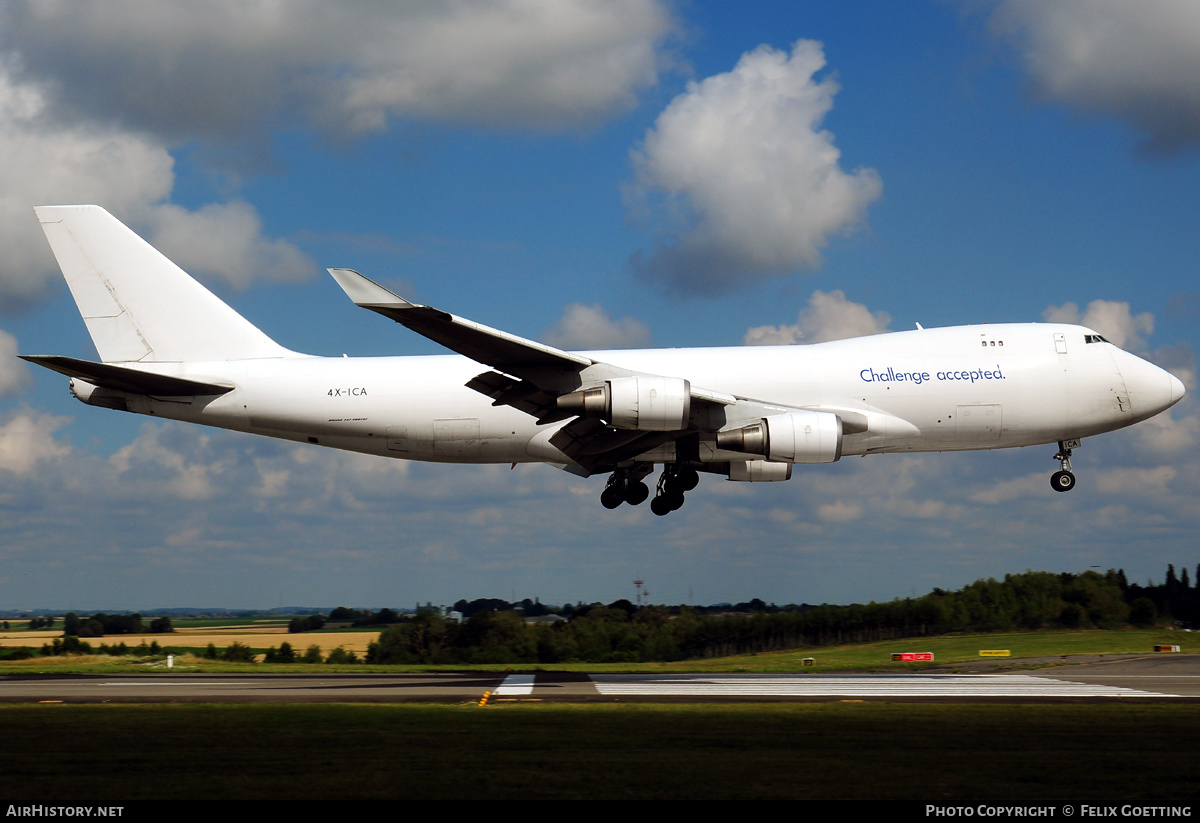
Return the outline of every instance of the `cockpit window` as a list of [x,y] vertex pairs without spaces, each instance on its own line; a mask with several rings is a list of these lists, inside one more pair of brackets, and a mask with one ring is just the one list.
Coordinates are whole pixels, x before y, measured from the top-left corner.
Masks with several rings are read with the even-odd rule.
[[1089,344],[1094,343],[1109,343],[1109,341],[1101,335],[1097,334],[1085,334],[1085,343]]

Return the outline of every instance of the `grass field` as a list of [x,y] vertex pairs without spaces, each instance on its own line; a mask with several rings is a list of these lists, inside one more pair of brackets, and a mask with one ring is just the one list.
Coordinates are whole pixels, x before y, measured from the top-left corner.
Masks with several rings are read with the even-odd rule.
[[[647,799],[765,798],[989,802],[1186,803],[1200,800],[1200,706],[1193,704],[930,705],[846,702],[715,705],[590,704],[450,705],[0,705],[0,794],[6,801],[115,803],[159,799],[515,798]],[[547,669],[677,671],[907,670],[920,666],[890,662],[892,651],[933,651],[938,665],[977,662],[979,649],[1010,649],[1016,659],[1148,652],[1155,643],[1178,644],[1187,652],[1200,652],[1196,636],[1184,631],[1046,632],[954,637],[846,646],[668,664],[543,666]],[[101,658],[60,658],[0,664],[0,673],[163,671],[161,661]],[[400,671],[431,667],[299,666],[216,663],[185,658],[181,671]],[[295,646],[328,636],[293,635]],[[801,661],[811,655],[819,665],[805,670]]]
[[[1200,653],[1200,634],[1177,630],[1124,630],[1120,631],[1052,631],[952,636],[804,649],[781,652],[665,663],[494,664],[474,667],[485,671],[510,669],[606,672],[780,672],[854,670],[877,671],[914,671],[930,668],[930,664],[891,662],[892,652],[926,651],[935,653],[934,667],[978,662],[980,649],[1010,649],[1013,661],[990,664],[1018,668],[1029,665],[1021,660],[1057,658],[1064,655],[1149,654],[1156,644],[1179,645],[1184,653]],[[210,641],[220,650],[236,640],[260,652],[286,641],[300,654],[309,644],[319,644],[325,654],[339,645],[362,656],[376,635],[359,631],[327,631],[289,635],[283,630],[265,635],[260,627],[243,623],[216,634],[199,627],[167,635],[145,635],[145,641],[156,640],[165,651],[181,656],[176,662],[177,672],[246,671],[249,667],[261,672],[349,671],[364,672],[430,671],[445,668],[459,669],[463,666],[307,666],[299,664],[272,666],[203,660],[198,657]],[[0,663],[0,672],[93,672],[164,671],[164,661],[99,656],[40,658]],[[141,635],[95,639],[91,643],[125,641],[130,647],[142,641]],[[22,645],[16,632],[0,637],[0,646]],[[47,637],[23,642],[36,648],[62,632],[46,632]],[[806,658],[813,658],[815,666],[805,666]]]
[[768,798],[993,802],[1184,803],[1198,799],[1200,712],[1196,706],[1075,705],[1033,706],[841,704],[503,706],[387,705],[288,705],[0,706],[0,727],[10,743],[0,748],[0,795],[12,802],[124,802],[153,799],[513,798],[646,799]]

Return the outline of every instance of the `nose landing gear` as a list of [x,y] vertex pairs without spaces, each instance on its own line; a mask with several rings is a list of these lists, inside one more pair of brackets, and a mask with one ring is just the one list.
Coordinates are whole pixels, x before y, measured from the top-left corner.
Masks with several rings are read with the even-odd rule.
[[1076,479],[1073,473],[1070,459],[1074,447],[1079,447],[1079,440],[1058,441],[1059,451],[1052,457],[1060,462],[1060,470],[1052,474],[1050,481],[1052,488],[1058,492],[1066,492],[1071,490],[1075,487]]

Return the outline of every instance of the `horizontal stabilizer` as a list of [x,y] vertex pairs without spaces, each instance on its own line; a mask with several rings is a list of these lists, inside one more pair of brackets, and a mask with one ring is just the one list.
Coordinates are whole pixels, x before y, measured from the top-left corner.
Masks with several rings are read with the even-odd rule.
[[129,393],[165,397],[224,395],[235,387],[231,384],[211,383],[152,373],[126,367],[93,362],[64,356],[26,356],[20,358],[73,378],[79,378],[95,386]]

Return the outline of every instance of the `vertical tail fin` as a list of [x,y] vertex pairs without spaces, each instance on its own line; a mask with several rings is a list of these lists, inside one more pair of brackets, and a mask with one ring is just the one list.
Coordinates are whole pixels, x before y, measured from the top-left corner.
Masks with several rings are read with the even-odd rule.
[[214,361],[285,356],[289,353],[105,210],[95,205],[36,207],[36,213],[102,361],[106,363]]

